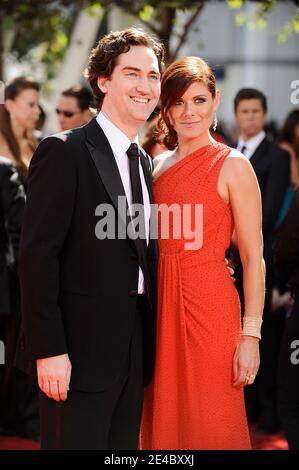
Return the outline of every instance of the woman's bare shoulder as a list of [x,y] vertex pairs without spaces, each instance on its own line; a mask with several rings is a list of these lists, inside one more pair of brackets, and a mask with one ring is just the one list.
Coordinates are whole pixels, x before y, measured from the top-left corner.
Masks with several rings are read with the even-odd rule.
[[221,169],[220,177],[226,184],[241,185],[245,183],[248,179],[251,180],[252,179],[256,180],[256,176],[252,166],[250,162],[246,156],[236,149],[231,149],[230,153],[225,160]]
[[226,159],[224,163],[224,165],[228,168],[238,168],[251,167],[251,165],[247,157],[238,150],[234,148],[231,148],[231,150]]

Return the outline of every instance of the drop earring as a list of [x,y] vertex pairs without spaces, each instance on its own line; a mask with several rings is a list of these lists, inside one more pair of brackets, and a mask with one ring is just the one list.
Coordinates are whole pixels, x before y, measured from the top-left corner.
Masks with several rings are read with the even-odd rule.
[[215,112],[214,116],[213,125],[212,127],[214,132],[216,131],[217,126],[218,122],[217,117]]

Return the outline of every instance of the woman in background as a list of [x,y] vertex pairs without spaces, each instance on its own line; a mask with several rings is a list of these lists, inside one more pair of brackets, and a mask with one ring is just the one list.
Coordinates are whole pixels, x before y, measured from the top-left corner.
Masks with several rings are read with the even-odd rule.
[[144,136],[142,140],[142,147],[145,152],[153,158],[164,152],[167,149],[161,145],[158,140],[156,130],[158,119],[159,118],[155,117],[147,124],[147,127]]
[[286,215],[289,209],[294,196],[294,192],[299,184],[299,109],[295,109],[288,114],[279,135],[279,144],[283,149],[287,150],[290,156],[290,186],[286,192],[283,204],[276,225],[278,227]]
[[28,77],[17,77],[10,81],[5,88],[5,103],[0,105],[0,155],[9,158],[17,169],[23,182],[26,178],[29,164],[33,153],[37,146],[38,142],[34,135],[34,131],[40,115],[39,98],[39,84],[35,81]]
[[279,139],[279,143],[281,147],[288,151],[290,155],[291,173],[291,182],[292,188],[296,188],[299,184],[299,109],[295,109],[288,114],[280,132]]

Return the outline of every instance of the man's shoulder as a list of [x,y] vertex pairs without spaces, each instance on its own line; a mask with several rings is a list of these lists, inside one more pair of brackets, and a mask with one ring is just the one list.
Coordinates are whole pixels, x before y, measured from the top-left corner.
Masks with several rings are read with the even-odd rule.
[[275,157],[275,156],[279,156],[279,157],[283,156],[285,157],[289,155],[288,151],[280,147],[277,143],[270,140],[266,137],[265,137],[264,141],[268,152]]
[[62,142],[67,144],[78,143],[79,140],[83,141],[85,138],[85,134],[82,126],[78,128],[76,128],[65,131],[59,132],[46,137],[43,141],[48,140],[46,139],[51,139]]
[[[43,155],[51,154],[55,160],[55,154],[58,160],[62,154],[69,155],[73,157],[77,152],[82,152],[83,145],[85,140],[85,136],[84,131],[80,128],[70,130],[57,133],[47,136],[41,140],[35,153],[39,155],[39,159]],[[35,159],[35,154],[33,160]]]

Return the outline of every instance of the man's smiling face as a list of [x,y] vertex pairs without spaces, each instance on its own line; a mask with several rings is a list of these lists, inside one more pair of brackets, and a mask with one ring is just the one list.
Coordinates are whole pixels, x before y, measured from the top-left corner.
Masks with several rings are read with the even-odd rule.
[[144,46],[131,46],[129,51],[120,55],[110,78],[98,77],[98,86],[105,94],[102,109],[103,113],[117,126],[124,132],[128,134],[132,128],[141,127],[152,113],[156,106],[160,96],[160,76],[158,62],[157,58],[153,50]]

